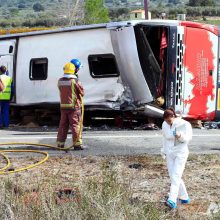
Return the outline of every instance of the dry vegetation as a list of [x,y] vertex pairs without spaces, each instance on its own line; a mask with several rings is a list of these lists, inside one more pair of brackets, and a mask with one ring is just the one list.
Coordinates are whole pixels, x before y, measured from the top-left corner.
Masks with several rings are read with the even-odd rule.
[[[78,157],[69,155],[65,157],[55,157],[51,158],[44,164],[34,169],[16,174],[12,174],[7,176],[1,176],[0,199],[0,219],[14,219],[18,220],[43,219],[87,219],[91,220],[96,219],[124,219],[128,220],[155,219],[220,219],[220,214],[211,215],[207,215],[207,209],[212,202],[219,202],[220,194],[220,160],[219,155],[211,155],[191,156],[188,161],[184,176],[185,181],[192,201],[191,205],[179,205],[177,210],[171,211],[164,206],[164,201],[169,189],[169,180],[167,174],[165,162],[158,156],[118,157]],[[13,167],[34,163],[38,160],[30,157],[23,159],[14,158]],[[67,194],[58,191],[69,188],[74,190],[67,190]],[[129,165],[133,165],[137,168],[129,168]]]

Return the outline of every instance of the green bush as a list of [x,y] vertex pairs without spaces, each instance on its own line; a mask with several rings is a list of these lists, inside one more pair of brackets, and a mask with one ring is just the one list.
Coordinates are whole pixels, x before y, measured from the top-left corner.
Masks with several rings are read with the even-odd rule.
[[45,10],[43,6],[44,5],[42,5],[38,2],[39,3],[35,3],[33,6],[33,10],[36,12],[44,11]]
[[26,8],[26,4],[22,3],[19,3],[18,5],[18,9],[22,9]]

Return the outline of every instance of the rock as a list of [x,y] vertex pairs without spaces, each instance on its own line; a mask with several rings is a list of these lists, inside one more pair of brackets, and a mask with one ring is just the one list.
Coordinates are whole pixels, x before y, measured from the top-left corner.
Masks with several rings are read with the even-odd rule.
[[212,202],[209,206],[207,211],[207,215],[212,215],[218,213],[220,213],[220,204],[219,204],[216,202]]
[[56,203],[58,204],[62,204],[68,202],[80,202],[80,194],[78,188],[63,188],[65,189],[60,189],[55,192],[56,199]]
[[96,163],[98,161],[96,159],[90,158],[86,161],[89,163]]
[[140,198],[138,197],[131,197],[133,198],[129,198],[129,203],[132,205],[136,205],[140,203]]
[[129,167],[130,168],[138,169],[143,168],[143,165],[139,163],[133,163],[135,164],[130,164]]
[[146,188],[150,186],[149,185],[148,181],[143,181],[145,182],[142,182],[138,185],[142,188]]

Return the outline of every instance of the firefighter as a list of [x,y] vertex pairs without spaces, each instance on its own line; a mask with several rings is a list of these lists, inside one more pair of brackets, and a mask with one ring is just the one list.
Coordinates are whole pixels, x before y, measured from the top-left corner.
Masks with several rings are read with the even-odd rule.
[[68,131],[70,126],[72,133],[72,137],[74,150],[83,150],[82,141],[82,128],[81,113],[82,115],[81,108],[82,106],[81,99],[84,95],[84,90],[81,84],[78,79],[78,75],[76,75],[76,69],[75,65],[70,62],[64,66],[64,74],[58,81],[58,86],[60,94],[60,100],[61,116],[58,133],[57,138],[57,147],[64,148],[65,143],[67,136]]
[[82,66],[81,61],[78,59],[73,59],[70,61],[73,65],[74,63],[75,69],[75,73],[77,76],[77,73],[80,69]]
[[13,88],[12,79],[8,74],[7,70],[5,66],[1,66],[0,69],[0,127],[3,128],[8,128],[10,123],[9,111],[10,103],[11,100],[13,96]]

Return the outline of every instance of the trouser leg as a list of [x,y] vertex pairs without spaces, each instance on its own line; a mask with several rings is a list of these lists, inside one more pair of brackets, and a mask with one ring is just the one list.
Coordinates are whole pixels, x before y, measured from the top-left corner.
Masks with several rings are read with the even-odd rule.
[[80,127],[81,119],[81,110],[73,110],[69,113],[68,117],[69,116],[70,127],[72,132],[72,136],[73,144],[74,146],[78,146],[82,145],[82,136]]
[[69,128],[68,110],[61,110],[61,117],[59,125],[58,133],[57,138],[57,144],[60,145],[64,145],[66,140]]
[[79,143],[83,144],[82,143],[82,139],[83,125],[82,111],[80,108],[79,113],[79,117],[80,115],[79,120],[79,135],[78,140],[79,138]]
[[166,159],[168,172],[170,179],[171,181],[172,175],[172,171],[174,166],[175,158],[171,156],[173,155],[166,155]]
[[5,127],[9,127],[10,121],[9,111],[10,105],[8,101],[4,101],[6,102],[3,102],[3,107],[2,105],[3,109],[2,107],[3,115],[3,126]]
[[170,155],[166,155],[166,159],[168,172],[170,179],[171,179],[173,167],[174,167],[175,157],[173,157]]
[[181,179],[180,185],[179,189],[178,198],[182,200],[187,200],[189,198],[186,188],[184,181]]
[[169,199],[176,203],[179,192],[181,194],[183,193],[185,196],[186,194],[186,188],[183,187],[185,186],[181,178],[184,170],[187,159],[187,157],[182,157],[176,156],[174,160],[173,167],[171,173],[171,183]]

